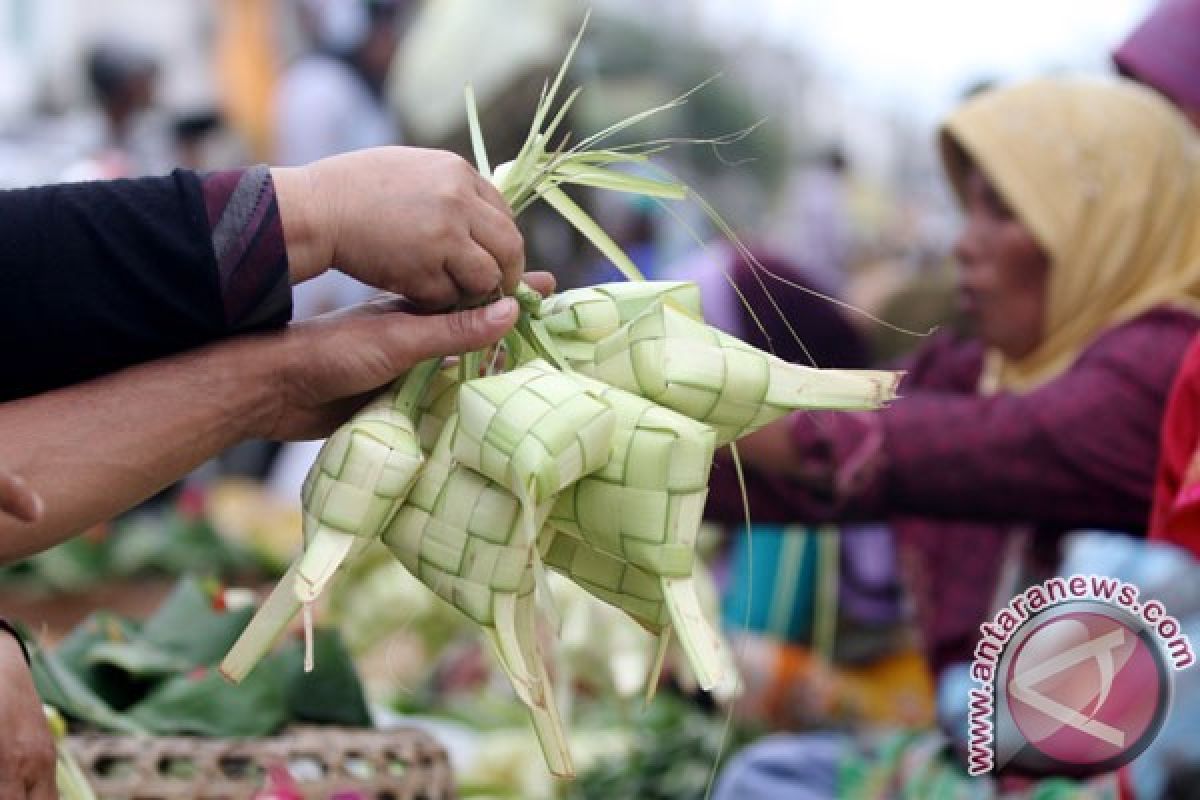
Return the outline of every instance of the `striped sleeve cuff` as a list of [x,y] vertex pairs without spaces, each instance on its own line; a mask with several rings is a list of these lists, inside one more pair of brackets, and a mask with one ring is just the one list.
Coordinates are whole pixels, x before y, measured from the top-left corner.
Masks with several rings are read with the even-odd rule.
[[236,332],[282,326],[291,318],[292,302],[284,234],[272,179],[267,165],[259,165],[246,169],[210,173],[202,178],[201,185],[216,261],[227,327],[232,332]]

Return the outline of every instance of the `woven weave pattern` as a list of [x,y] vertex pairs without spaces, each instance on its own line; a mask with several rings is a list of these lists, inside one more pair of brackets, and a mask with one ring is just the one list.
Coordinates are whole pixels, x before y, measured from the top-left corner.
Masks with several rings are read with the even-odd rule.
[[[391,797],[395,800],[451,800],[457,795],[447,754],[429,734],[411,728],[382,732],[323,727],[297,729],[270,739],[220,740],[179,737],[138,738],[123,736],[95,735],[69,737],[69,746],[97,795],[103,798],[137,798],[141,800],[248,800],[260,789],[267,767],[302,761],[315,766],[321,777],[297,782],[297,786],[308,800],[326,800],[338,791],[358,790],[371,798]],[[166,770],[173,765],[187,766],[189,777],[171,777]]]
[[689,576],[694,562],[694,537],[701,521],[715,439],[710,428],[628,392],[600,385],[596,393],[614,408],[617,424],[605,467],[562,491],[550,514],[549,524],[587,541],[592,547],[657,575]]
[[669,623],[670,619],[665,603],[660,582],[657,577],[621,559],[595,549],[579,538],[548,527],[539,538],[544,563],[572,580],[595,597],[620,609],[652,633],[659,634]]
[[342,533],[361,536],[380,531],[416,478],[423,460],[412,420],[391,408],[390,397],[365,409],[327,439],[305,481],[302,492],[305,538],[310,539],[320,525]]
[[[436,594],[480,625],[526,707],[552,773],[566,776],[574,771],[537,635],[540,608],[555,616],[544,566],[549,565],[658,636],[658,666],[672,637],[678,641],[701,688],[733,692],[738,682],[730,652],[698,600],[696,546],[715,448],[798,407],[873,408],[891,397],[894,374],[815,370],[789,365],[701,322],[698,291],[693,284],[662,282],[592,287],[542,301],[526,296],[521,319],[505,339],[504,364],[491,353],[464,354],[454,367],[426,361],[381,403],[370,406],[326,443],[304,490],[306,552],[294,568],[295,598],[308,603],[343,560],[354,557],[377,535],[403,565]],[[244,676],[244,663],[265,651],[259,639],[280,630],[297,603],[276,591],[237,663],[224,673]]]
[[564,488],[606,465],[615,417],[609,406],[592,395],[580,382],[553,369],[543,361],[535,361],[513,371],[470,381],[460,390],[458,401],[459,419],[452,446],[454,458],[535,505],[542,504]]
[[448,419],[456,413],[459,392],[462,385],[459,367],[455,366],[439,370],[432,378],[424,396],[418,406],[417,428],[421,449],[427,453],[432,451]]
[[558,338],[588,342],[596,342],[610,335],[641,314],[651,305],[660,301],[671,303],[698,318],[703,318],[699,290],[695,283],[678,281],[643,281],[596,286],[570,290],[547,298],[541,305],[540,318],[550,333]]
[[458,421],[452,416],[407,500],[384,533],[383,540],[399,560],[430,589],[482,626],[495,626],[495,597],[497,593],[531,594],[534,586],[531,564],[532,542],[523,534],[520,503],[510,491],[467,467],[454,462],[449,450]]
[[[893,374],[832,370],[818,370],[790,364],[660,303],[652,306],[636,318],[594,345],[591,360],[573,361],[573,365],[586,375],[642,396],[700,422],[708,423],[717,430],[719,444],[726,444],[796,409],[851,408],[865,409],[879,407],[895,384]],[[568,352],[568,358],[578,357],[578,349]]]

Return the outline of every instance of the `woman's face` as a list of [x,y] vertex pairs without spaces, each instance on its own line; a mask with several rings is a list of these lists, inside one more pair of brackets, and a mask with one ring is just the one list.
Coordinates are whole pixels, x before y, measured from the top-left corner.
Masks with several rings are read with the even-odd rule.
[[1042,339],[1049,260],[1031,234],[1011,210],[980,169],[973,164],[968,167],[964,184],[965,223],[953,251],[960,267],[960,295],[964,310],[975,323],[977,334],[984,343],[999,350],[1007,359],[1016,360],[1031,354]]

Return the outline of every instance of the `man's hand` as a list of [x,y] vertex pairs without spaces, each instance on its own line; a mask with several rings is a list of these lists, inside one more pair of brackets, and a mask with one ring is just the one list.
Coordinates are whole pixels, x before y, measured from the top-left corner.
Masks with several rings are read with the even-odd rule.
[[449,152],[407,147],[382,147],[325,158],[304,167],[272,169],[283,224],[293,284],[313,277],[332,265],[369,285],[407,297],[423,308],[436,309],[479,304],[501,290],[511,295],[524,270],[524,245],[508,207],[499,192],[462,158]]
[[[486,347],[498,341],[516,322],[518,309],[512,297],[469,311],[420,315],[407,312],[403,299],[382,298],[372,302],[291,325],[284,333],[275,335],[283,355],[275,356],[278,392],[274,412],[258,436],[279,440],[309,439],[327,436],[360,407],[371,395],[420,362],[432,357],[456,355]],[[545,295],[554,290],[554,278],[546,273],[532,273],[526,277],[530,286]]]
[[[382,301],[293,325],[280,332],[233,338],[201,349],[146,363],[81,384],[0,405],[0,462],[25,477],[45,501],[45,510],[36,524],[20,524],[0,513],[0,562],[25,557],[134,505],[215,455],[248,438],[309,439],[329,435],[375,393],[424,359],[479,350],[498,340],[518,319],[515,300],[507,298],[487,306],[466,311],[422,316],[398,310],[399,300]],[[532,288],[546,293],[554,287],[551,276],[531,274],[526,279]],[[96,453],[104,454],[102,468],[97,468]]]
[[0,630],[0,724],[4,733],[0,737],[0,800],[55,800],[58,796],[55,779],[56,750],[54,740],[44,715],[42,706],[18,641],[6,632]]

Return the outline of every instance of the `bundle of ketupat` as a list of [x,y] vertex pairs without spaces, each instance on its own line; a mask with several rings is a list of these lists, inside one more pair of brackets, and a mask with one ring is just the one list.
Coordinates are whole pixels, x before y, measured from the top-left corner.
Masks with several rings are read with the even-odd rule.
[[633,176],[611,167],[645,161],[658,147],[591,150],[600,140],[674,103],[631,117],[565,151],[546,149],[575,94],[545,123],[578,39],[538,107],[529,136],[514,161],[490,171],[469,87],[468,116],[480,172],[493,181],[516,213],[544,198],[633,280],[569,291],[544,299],[522,285],[519,323],[503,342],[503,367],[493,353],[464,353],[453,367],[433,360],[418,366],[330,438],[315,461],[303,491],[305,549],[227,656],[221,671],[234,682],[243,678],[297,613],[309,606],[341,565],[378,537],[419,580],[486,630],[520,700],[527,706],[553,774],[573,776],[570,752],[536,634],[540,610],[554,618],[544,575],[548,566],[622,611],[659,639],[657,665],[648,682],[652,692],[672,632],[703,689],[732,692],[738,683],[729,649],[695,597],[695,548],[714,450],[795,409],[865,410],[879,407],[894,397],[896,373],[816,369],[792,365],[705,325],[695,284],[642,281],[626,255],[559,187],[567,183],[672,200],[688,196],[679,182]]

